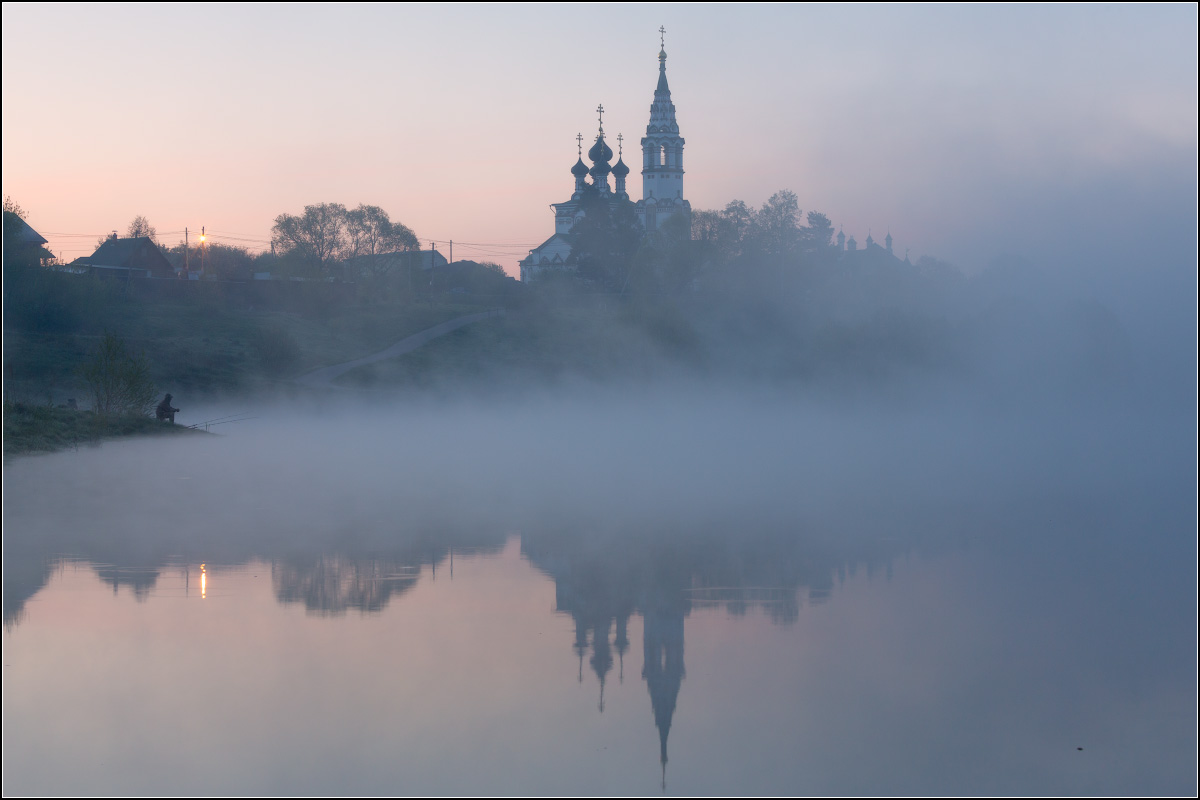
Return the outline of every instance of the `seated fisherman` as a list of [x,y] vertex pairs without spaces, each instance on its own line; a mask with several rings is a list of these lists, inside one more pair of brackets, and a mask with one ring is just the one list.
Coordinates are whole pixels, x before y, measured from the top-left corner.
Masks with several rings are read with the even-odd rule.
[[171,406],[172,395],[168,393],[160,404],[156,407],[156,420],[168,420],[174,425],[174,414],[181,410]]

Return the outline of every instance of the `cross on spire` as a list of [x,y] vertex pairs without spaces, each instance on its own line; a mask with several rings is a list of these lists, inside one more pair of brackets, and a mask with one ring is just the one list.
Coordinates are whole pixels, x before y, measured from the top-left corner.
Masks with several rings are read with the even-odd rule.
[[582,149],[581,144],[583,138],[581,132],[577,136],[577,147],[580,159],[582,154]]
[[599,115],[599,126],[600,134],[603,135],[603,114],[604,110],[602,104],[598,104],[597,111]]
[[660,35],[660,49],[665,49],[665,27],[661,25],[659,29]]

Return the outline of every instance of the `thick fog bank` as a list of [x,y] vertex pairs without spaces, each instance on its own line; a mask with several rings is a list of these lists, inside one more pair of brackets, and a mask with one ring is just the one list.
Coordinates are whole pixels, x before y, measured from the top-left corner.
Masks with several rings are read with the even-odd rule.
[[69,546],[102,540],[168,553],[192,550],[196,542],[242,544],[246,549],[384,543],[394,536],[446,529],[686,531],[690,529],[781,529],[817,536],[879,537],[935,527],[975,534],[1012,535],[1066,514],[1164,530],[1194,523],[1195,421],[1187,410],[1146,412],[1107,396],[1016,407],[958,395],[840,403],[786,389],[687,384],[591,388],[484,399],[429,398],[402,402],[327,401],[310,410],[259,409],[258,418],[226,428],[221,437],[113,442],[52,455],[16,459],[5,468],[6,542],[46,536]]

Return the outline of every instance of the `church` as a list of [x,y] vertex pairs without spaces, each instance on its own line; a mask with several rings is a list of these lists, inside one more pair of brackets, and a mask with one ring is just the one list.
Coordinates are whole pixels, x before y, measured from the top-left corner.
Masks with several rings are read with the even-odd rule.
[[[642,139],[642,197],[634,203],[626,190],[626,179],[631,169],[623,161],[623,136],[618,136],[618,160],[615,165],[609,165],[614,152],[605,140],[602,105],[597,108],[600,118],[599,133],[587,154],[592,163],[590,169],[582,159],[582,135],[577,136],[578,158],[571,170],[574,180],[574,190],[570,198],[564,202],[553,204],[555,226],[553,235],[520,262],[521,282],[536,281],[539,275],[549,270],[573,269],[571,240],[568,234],[584,214],[581,201],[584,192],[593,188],[611,209],[626,204],[634,210],[643,231],[650,233],[658,231],[666,220],[677,214],[690,216],[691,208],[683,193],[683,149],[685,141],[680,135],[675,108],[667,81],[665,43],[660,40],[659,73],[645,135]],[[609,182],[610,174],[615,181],[612,187]]]

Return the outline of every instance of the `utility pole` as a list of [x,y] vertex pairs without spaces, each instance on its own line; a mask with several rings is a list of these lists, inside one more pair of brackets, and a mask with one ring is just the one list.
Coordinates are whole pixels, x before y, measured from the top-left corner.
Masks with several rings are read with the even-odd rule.
[[189,263],[188,234],[188,228],[185,226],[185,268],[183,277],[185,280],[189,279],[190,264]]
[[449,263],[453,265],[453,242],[451,239],[449,242],[449,256],[450,254]]

